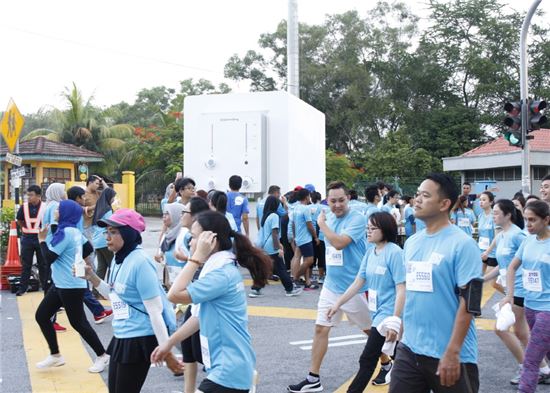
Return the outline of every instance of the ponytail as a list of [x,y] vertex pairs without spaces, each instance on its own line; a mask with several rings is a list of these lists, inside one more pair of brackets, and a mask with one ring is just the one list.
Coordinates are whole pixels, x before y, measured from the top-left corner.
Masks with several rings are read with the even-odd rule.
[[243,267],[249,270],[254,283],[254,284],[262,287],[266,285],[271,272],[271,259],[261,250],[253,245],[246,235],[245,236],[235,231],[231,231],[231,235],[234,240],[235,252],[238,264]]
[[[267,284],[267,280],[271,273],[271,259],[261,250],[253,246],[249,239],[245,236],[235,231],[231,230],[230,225],[226,217],[222,213],[209,210],[198,214],[195,219],[204,231],[211,231],[215,233],[218,241],[220,251],[235,249],[238,264],[243,267],[249,270],[253,280],[256,285],[264,286]],[[230,239],[234,238],[234,247]]]

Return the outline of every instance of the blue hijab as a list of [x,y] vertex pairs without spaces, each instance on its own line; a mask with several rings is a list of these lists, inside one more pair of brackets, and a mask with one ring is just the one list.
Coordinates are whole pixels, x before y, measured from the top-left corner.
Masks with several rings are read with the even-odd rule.
[[64,239],[65,235],[64,229],[68,227],[76,228],[82,216],[83,210],[79,204],[72,200],[62,200],[59,204],[59,216],[57,229],[55,233],[52,238],[51,242],[52,246],[54,246],[61,242]]

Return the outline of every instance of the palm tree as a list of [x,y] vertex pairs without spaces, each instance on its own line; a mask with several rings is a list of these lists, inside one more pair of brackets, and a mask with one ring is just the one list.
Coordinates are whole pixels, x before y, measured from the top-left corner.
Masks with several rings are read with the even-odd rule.
[[86,100],[74,82],[71,89],[67,87],[62,95],[67,100],[67,106],[65,110],[53,109],[52,116],[56,119],[55,123],[59,125],[57,129],[38,129],[30,131],[21,141],[27,140],[42,136],[52,140],[71,144],[101,153],[105,156],[105,160],[99,168],[104,174],[115,175],[120,172],[126,160],[124,158],[128,153],[129,142],[134,138],[134,127],[128,124],[116,124],[110,113],[92,105],[93,95]]

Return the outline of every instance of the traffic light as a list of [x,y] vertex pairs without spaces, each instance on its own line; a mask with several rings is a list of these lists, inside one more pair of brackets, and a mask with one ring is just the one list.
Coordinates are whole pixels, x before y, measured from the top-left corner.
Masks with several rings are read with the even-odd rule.
[[542,113],[547,106],[547,102],[543,100],[537,101],[533,100],[529,100],[529,114],[528,131],[538,130],[547,120],[547,116]]
[[521,102],[509,102],[504,105],[504,110],[508,113],[504,120],[504,124],[508,127],[504,134],[505,138],[511,146],[521,147],[523,143],[521,125]]

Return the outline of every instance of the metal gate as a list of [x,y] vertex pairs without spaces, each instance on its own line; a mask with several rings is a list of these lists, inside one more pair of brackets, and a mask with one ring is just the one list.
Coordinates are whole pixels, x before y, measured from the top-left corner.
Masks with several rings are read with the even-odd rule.
[[141,214],[145,216],[159,216],[162,214],[160,206],[167,186],[172,180],[168,178],[163,171],[157,169],[141,174],[136,180],[135,190],[136,194],[136,210]]

